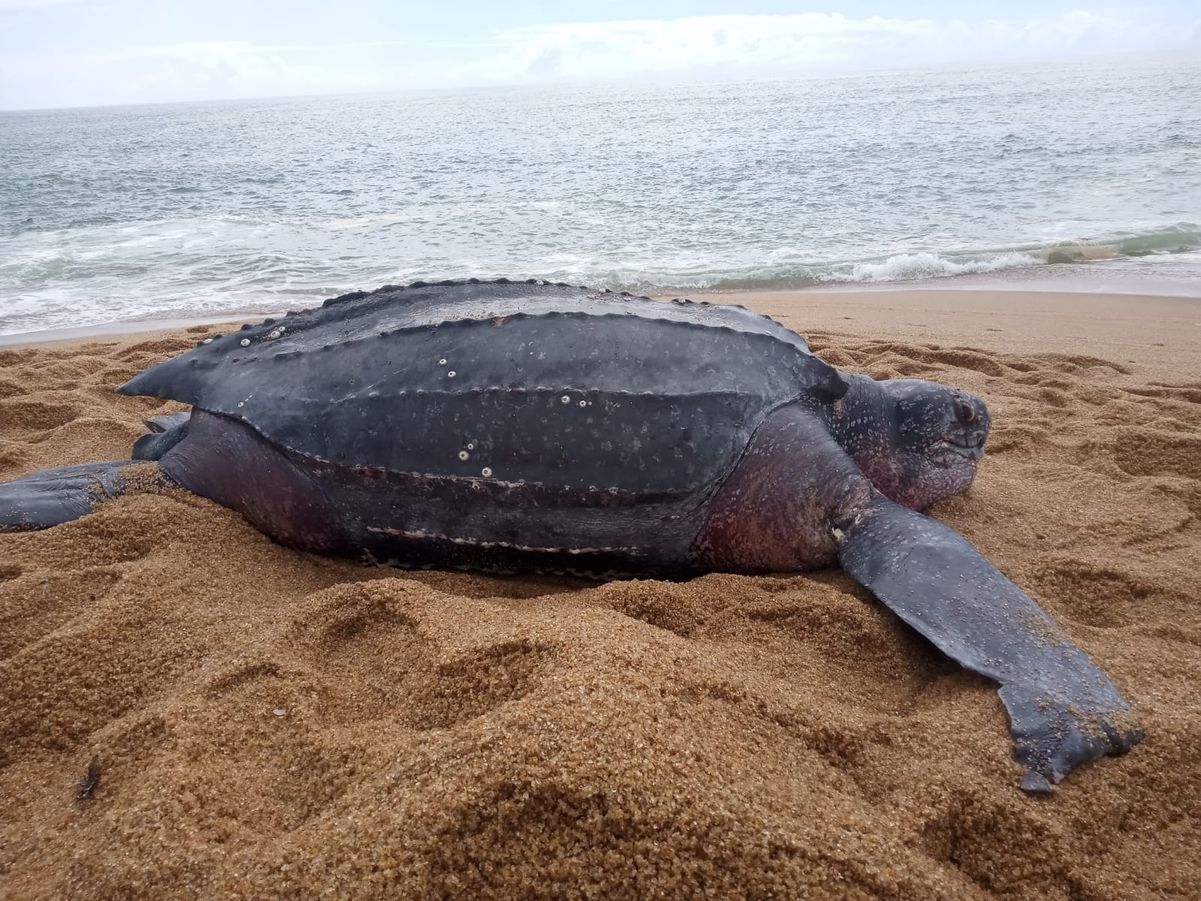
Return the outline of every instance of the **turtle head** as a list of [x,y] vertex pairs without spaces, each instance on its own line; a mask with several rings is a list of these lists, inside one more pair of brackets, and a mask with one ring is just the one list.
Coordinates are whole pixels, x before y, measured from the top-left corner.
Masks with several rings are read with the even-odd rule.
[[916,510],[923,510],[944,498],[963,492],[972,484],[991,424],[988,408],[979,396],[930,381],[913,379],[874,380],[856,376],[844,401],[847,408],[836,415],[834,433],[878,491],[895,501]]

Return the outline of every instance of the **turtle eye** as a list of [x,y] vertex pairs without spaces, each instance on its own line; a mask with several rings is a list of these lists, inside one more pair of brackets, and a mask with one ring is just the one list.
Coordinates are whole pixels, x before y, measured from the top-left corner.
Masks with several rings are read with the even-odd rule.
[[957,401],[956,408],[957,417],[963,425],[969,425],[975,422],[978,415],[973,405],[964,401]]

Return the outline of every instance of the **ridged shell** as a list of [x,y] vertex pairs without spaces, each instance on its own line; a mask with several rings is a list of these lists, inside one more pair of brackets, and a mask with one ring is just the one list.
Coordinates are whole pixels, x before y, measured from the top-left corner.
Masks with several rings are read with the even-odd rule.
[[737,460],[756,427],[772,409],[800,397],[819,404],[841,396],[847,388],[836,370],[811,355],[803,339],[774,321],[736,306],[666,302],[546,283],[468,282],[384,288],[334,299],[319,308],[242,329],[142,372],[118,391],[173,399],[244,421],[270,440],[299,454],[334,463],[417,475],[532,483],[547,487],[678,497],[713,485]]

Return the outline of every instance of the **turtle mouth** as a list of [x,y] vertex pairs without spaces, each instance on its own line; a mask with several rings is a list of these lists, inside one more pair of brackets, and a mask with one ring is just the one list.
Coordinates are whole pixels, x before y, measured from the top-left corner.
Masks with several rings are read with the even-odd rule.
[[985,435],[981,434],[972,436],[964,436],[944,437],[935,442],[931,449],[933,458],[943,465],[950,466],[966,461],[974,464],[982,458]]

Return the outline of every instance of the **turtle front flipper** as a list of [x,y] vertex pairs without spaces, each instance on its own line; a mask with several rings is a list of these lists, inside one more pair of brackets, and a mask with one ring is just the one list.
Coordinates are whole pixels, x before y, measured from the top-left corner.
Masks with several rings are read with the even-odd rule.
[[123,494],[130,483],[126,471],[133,463],[144,469],[148,464],[127,460],[76,465],[45,470],[0,485],[0,532],[40,530],[77,519],[91,512],[99,501]]
[[1047,792],[1077,766],[1109,754],[1123,754],[1144,736],[1129,706],[1111,681],[1035,602],[991,564],[966,539],[942,523],[875,495],[852,520],[836,525],[840,563],[849,574],[943,652],[967,668],[1000,683],[1000,695],[1009,713],[1016,757],[1028,770],[1020,785],[1029,792]]

